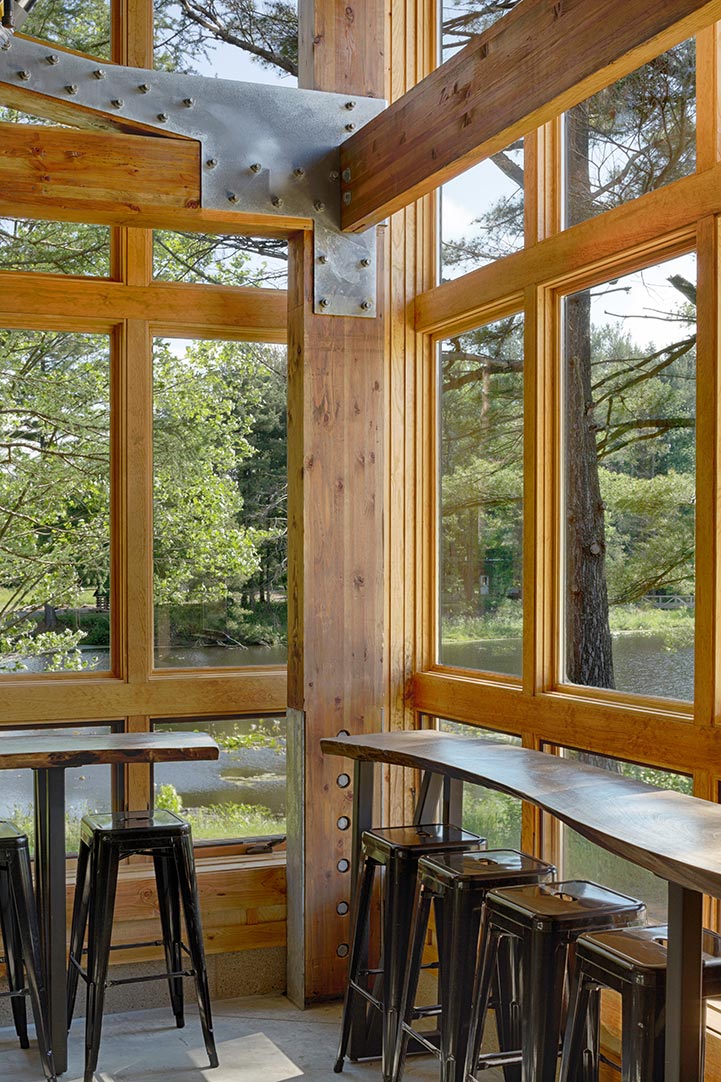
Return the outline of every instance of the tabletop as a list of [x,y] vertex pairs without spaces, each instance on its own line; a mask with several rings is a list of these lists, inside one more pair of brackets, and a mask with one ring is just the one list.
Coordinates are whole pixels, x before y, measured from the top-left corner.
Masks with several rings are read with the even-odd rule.
[[214,760],[219,758],[219,747],[208,734],[191,732],[111,733],[96,735],[84,733],[82,728],[70,728],[62,731],[54,730],[51,734],[40,731],[6,734],[0,733],[0,769],[63,769],[98,764],[131,764],[135,762],[150,763],[196,760]]
[[438,773],[461,781],[483,785],[527,800],[562,820],[591,841],[680,886],[721,898],[721,806],[673,791],[664,790],[625,776],[571,760],[510,745],[482,742],[474,738],[427,730],[330,737],[321,741],[322,752],[358,760],[389,763]]

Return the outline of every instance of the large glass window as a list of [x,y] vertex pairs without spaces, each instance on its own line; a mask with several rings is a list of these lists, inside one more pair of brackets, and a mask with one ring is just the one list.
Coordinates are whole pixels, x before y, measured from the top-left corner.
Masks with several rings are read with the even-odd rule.
[[[648,908],[648,923],[665,923],[667,910],[667,883],[650,872],[594,844],[564,825],[560,825],[561,841],[560,871],[563,878],[590,880],[645,902]],[[622,776],[639,780],[647,784],[691,795],[693,790],[692,778],[687,775],[639,765],[616,759],[569,749],[560,749],[560,754],[565,758],[597,767]]]
[[34,6],[21,28],[23,34],[54,42],[74,51],[104,58],[110,58],[111,41],[110,30],[111,20],[109,0],[91,0],[85,3],[78,0],[44,0]]
[[238,286],[257,286],[287,288],[288,242],[284,239],[260,238],[157,231],[154,235],[153,266],[154,276],[160,280]]
[[[65,775],[66,821],[66,848],[69,856],[78,852],[81,818],[90,812],[112,811],[111,768],[107,764],[66,769]],[[31,848],[34,848],[35,827],[34,822],[33,771],[23,770],[3,770],[0,791],[0,819],[12,820],[17,827],[27,834]],[[113,725],[34,730],[32,735],[96,736],[105,735],[114,731]],[[3,735],[22,736],[24,731],[2,728]]]
[[568,296],[563,307],[565,370],[565,491],[564,508],[565,570],[565,624],[564,679],[574,684],[684,700],[692,700],[695,581],[695,420],[696,280],[695,257],[690,254]]
[[443,664],[516,676],[521,676],[522,649],[523,416],[523,317],[514,315],[445,340],[440,346],[440,492],[439,587],[440,627],[439,660]]
[[110,618],[110,352],[108,336],[47,331],[0,330],[0,510],[0,672],[51,672],[109,668]]
[[567,225],[573,225],[694,172],[696,157],[696,137],[695,41],[691,38],[571,109],[565,117],[565,220]]
[[246,343],[157,339],[154,352],[154,546],[155,663],[158,668],[185,668],[284,664],[287,657],[287,567],[286,362],[283,348]]
[[[522,814],[522,801],[507,794],[478,785],[463,784],[463,828],[487,839],[489,849],[511,848],[519,850],[521,846]],[[438,729],[442,732],[450,732],[477,740],[481,743],[520,745],[522,740],[517,736],[445,719],[438,719]]]
[[110,275],[110,230],[106,227],[72,223],[11,219],[0,219],[0,268],[6,270],[106,277]]
[[220,760],[204,763],[194,762],[154,766],[154,805],[182,814],[191,823],[194,839],[223,841],[285,835],[286,793],[286,717],[236,717],[219,719],[198,719],[191,721],[159,721],[154,723],[154,731],[208,731],[220,746]]

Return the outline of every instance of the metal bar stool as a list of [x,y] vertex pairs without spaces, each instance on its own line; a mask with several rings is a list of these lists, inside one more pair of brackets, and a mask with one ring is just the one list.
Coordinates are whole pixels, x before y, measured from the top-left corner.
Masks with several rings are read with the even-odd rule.
[[557,883],[513,887],[491,891],[487,894],[482,955],[475,992],[466,1066],[467,1082],[477,1082],[476,1071],[490,1064],[480,1054],[484,1025],[500,942],[508,936],[520,943],[521,988],[522,1082],[548,1082],[556,1076],[566,971],[569,948],[582,933],[641,924],[645,916],[645,904],[590,882],[566,881]]
[[[182,977],[194,977],[204,1041],[211,1067],[219,1066],[214,1038],[190,825],[170,811],[155,810],[148,812],[111,813],[85,816],[82,821],[71,932],[68,977],[68,1029],[72,1022],[79,975],[87,984],[85,1044],[85,1082],[91,1082],[98,1061],[105,990],[111,986],[159,979],[168,981],[171,1003],[178,1029],[184,1026]],[[161,941],[129,944],[115,947],[110,946],[119,861],[136,853],[153,856],[163,937]],[[107,980],[109,951],[154,945],[164,946],[167,970],[165,974]],[[180,920],[181,901],[184,914],[188,946],[182,942]],[[183,951],[190,957],[190,968],[183,968]],[[88,947],[83,951],[86,928],[89,924]],[[87,970],[81,965],[83,953],[87,953]]]
[[[490,850],[483,852],[441,854],[422,858],[418,865],[419,889],[411,936],[411,943],[403,990],[393,1075],[394,1082],[402,1078],[409,1038],[413,1037],[440,1059],[440,1082],[463,1082],[483,905],[489,890],[508,885],[522,885],[550,881],[557,871],[552,865],[514,850]],[[494,981],[494,1000],[499,1046],[503,1051],[520,1049],[517,977],[514,959],[505,951],[503,958],[499,955]],[[440,1006],[416,1008],[415,1001],[430,912],[432,903],[435,909],[440,971]],[[440,1014],[440,1043],[438,1048],[412,1027],[412,1020]],[[506,1082],[520,1076],[520,1068],[506,1067]]]
[[0,922],[9,990],[0,994],[3,998],[10,997],[14,1024],[21,1048],[29,1048],[25,999],[29,996],[36,1029],[38,1045],[45,1077],[53,1082],[56,1078],[49,1032],[44,969],[41,954],[39,924],[32,884],[28,837],[10,822],[0,820]]
[[[560,1082],[594,1082],[598,1079],[600,1059],[599,1034],[599,1009],[601,988],[609,988],[619,993],[622,1000],[622,1082],[663,1082],[665,1073],[665,1005],[667,954],[667,926],[643,927],[583,935],[577,942],[574,976],[561,1065]],[[704,998],[721,995],[721,937],[708,930],[703,931],[703,947],[702,994]]]
[[[402,988],[408,951],[418,862],[420,858],[435,853],[485,848],[486,840],[452,825],[433,824],[379,828],[363,832],[361,850],[362,862],[353,922],[353,932],[338,1054],[334,1067],[336,1074],[342,1071],[350,1033],[355,997],[362,996],[382,1016],[382,1071],[384,1082],[391,1079]],[[381,924],[382,956],[380,969],[361,972],[360,965],[366,951],[369,933],[371,898],[375,874],[380,867],[385,871],[381,896],[382,918]],[[377,978],[372,992],[365,984],[368,976]]]

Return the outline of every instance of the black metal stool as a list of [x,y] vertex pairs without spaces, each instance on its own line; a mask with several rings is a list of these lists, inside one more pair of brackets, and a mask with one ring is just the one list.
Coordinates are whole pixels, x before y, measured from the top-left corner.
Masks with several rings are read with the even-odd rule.
[[[440,1057],[440,1082],[465,1082],[465,1064],[483,904],[489,890],[503,886],[539,883],[551,880],[557,871],[552,865],[514,850],[490,850],[483,852],[441,854],[422,858],[418,865],[419,888],[411,938],[411,945],[402,996],[393,1077],[396,1082],[402,1077],[409,1038],[413,1035],[427,1050]],[[494,1001],[500,1050],[521,1049],[515,960],[506,955],[499,959],[494,981]],[[438,940],[440,1004],[429,1008],[414,1006],[430,912],[434,904]],[[412,1027],[412,1019],[425,1017],[440,1013],[440,1043],[438,1048]],[[505,1082],[512,1082],[508,1073]]]
[[[382,1071],[384,1082],[389,1082],[392,1070],[403,978],[407,959],[418,862],[421,857],[444,851],[458,851],[485,848],[486,840],[452,825],[434,824],[380,828],[362,833],[362,862],[353,921],[353,933],[338,1055],[334,1068],[335,1073],[342,1071],[350,1033],[355,996],[360,995],[382,1014]],[[382,961],[379,969],[362,972],[360,967],[367,950],[369,932],[371,897],[375,873],[378,868],[384,868],[385,874],[381,897],[382,909]],[[360,980],[373,975],[377,980],[372,993]]]
[[[622,1000],[622,1082],[663,1082],[665,1074],[665,1006],[667,951],[667,926],[658,926],[584,935],[577,941],[574,976],[561,1065],[560,1082],[597,1082],[599,1070],[599,1005],[601,988],[608,988],[620,993]],[[702,993],[704,998],[721,995],[721,937],[704,929]]]
[[30,998],[43,1070],[47,1079],[54,1081],[56,1077],[50,1040],[44,970],[41,954],[39,924],[32,884],[28,837],[10,822],[0,820],[0,921],[9,991],[1,993],[2,997],[10,997],[14,1023],[21,1048],[29,1048],[25,998]]
[[569,948],[582,933],[644,923],[645,911],[643,903],[589,882],[566,881],[535,886],[522,886],[492,891],[487,894],[482,958],[479,969],[466,1066],[468,1082],[476,1082],[475,1072],[484,1059],[479,1055],[488,1003],[500,941],[507,936],[520,942],[522,1058],[522,1082],[547,1082],[555,1078],[559,1048],[565,979]]
[[[211,1067],[219,1066],[214,1038],[190,825],[172,812],[156,810],[148,812],[111,813],[85,816],[82,821],[72,922],[68,978],[68,1029],[72,1021],[79,975],[87,984],[85,1044],[85,1082],[91,1082],[98,1058],[105,991],[110,986],[157,979],[168,980],[171,1003],[178,1029],[184,1025],[182,978],[194,976],[203,1036]],[[110,946],[119,861],[135,854],[144,854],[153,856],[163,937],[162,941],[114,947]],[[162,944],[165,951],[167,973],[107,981],[109,950]],[[180,911],[181,900],[189,946],[181,940]],[[89,923],[86,971],[81,965],[86,927]],[[191,969],[183,969],[182,951],[190,956]]]

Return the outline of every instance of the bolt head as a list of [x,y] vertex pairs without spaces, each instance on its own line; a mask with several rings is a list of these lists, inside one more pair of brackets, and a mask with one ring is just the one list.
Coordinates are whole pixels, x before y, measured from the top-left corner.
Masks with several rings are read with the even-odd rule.
[[356,127],[355,123],[350,122],[352,123],[347,123],[345,126],[345,130],[349,132],[353,132],[356,128]]
[[206,162],[207,168],[212,169],[216,168],[218,164],[218,159],[214,158],[209,158]]
[[46,61],[49,65],[53,66],[59,64],[59,58],[57,54],[48,54],[46,57]]
[[350,100],[345,103],[345,108],[348,110],[352,110],[356,107],[356,103],[357,104],[355,100]]
[[228,201],[232,204],[236,204],[239,200],[238,194],[232,192],[228,194]]
[[124,103],[124,99],[112,99],[111,103],[113,107],[119,109],[123,107]]
[[330,301],[326,298],[321,298],[319,301],[319,306],[321,309],[325,309],[329,307],[330,303]]
[[367,268],[371,266],[371,262],[370,258],[366,257],[365,257],[360,260],[360,263],[361,267]]
[[329,179],[332,181],[336,181],[340,178],[340,174],[338,170],[332,170],[329,175]]
[[69,84],[65,86],[66,92],[70,95],[76,95],[78,91],[78,86],[75,84]]
[[293,176],[298,179],[305,177],[305,169],[301,167],[298,167],[293,170]]
[[157,114],[157,120],[162,123],[166,122],[169,118],[167,113],[162,112]]
[[149,84],[143,83],[138,85],[138,89],[140,92],[145,94],[149,92],[151,88]]
[[31,77],[29,71],[24,69],[18,71],[17,74],[18,78],[23,81],[29,81]]
[[368,300],[364,300],[360,306],[362,310],[367,311],[372,308],[372,302]]
[[325,210],[325,203],[320,200],[316,200],[314,203],[314,208],[317,212],[321,212]]
[[249,168],[252,173],[256,174],[262,171],[262,164],[257,162],[251,164]]
[[326,265],[329,261],[327,255],[320,255],[318,258],[318,263],[322,265]]
[[188,108],[192,108],[195,104],[195,100],[191,97],[183,99],[183,105]]
[[106,72],[102,69],[96,69],[92,72],[94,79],[101,80],[106,78]]
[[271,201],[274,207],[279,208],[283,206],[283,199],[279,196],[274,196]]

